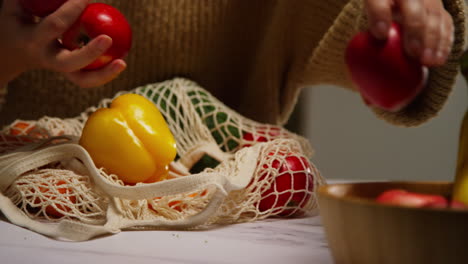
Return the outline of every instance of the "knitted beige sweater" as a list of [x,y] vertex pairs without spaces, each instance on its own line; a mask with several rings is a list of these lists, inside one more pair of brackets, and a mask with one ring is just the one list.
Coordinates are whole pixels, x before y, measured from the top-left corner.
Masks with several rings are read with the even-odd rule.
[[[10,83],[0,115],[0,126],[16,119],[36,119],[44,115],[60,117],[74,117],[89,106],[94,105],[103,98],[112,97],[117,91],[178,77],[184,77],[195,81],[225,103],[242,114],[257,121],[281,124],[287,122],[302,88],[320,84],[331,84],[355,90],[347,75],[343,60],[344,50],[348,40],[359,30],[366,29],[361,0],[196,0],[108,0],[103,2],[113,5],[123,12],[130,22],[134,32],[133,47],[127,59],[128,68],[119,78],[104,86],[92,89],[80,89],[65,79],[61,74],[40,70],[25,73]],[[456,27],[456,37],[453,51],[448,62],[445,66],[431,70],[429,85],[418,99],[400,113],[390,113],[374,110],[379,117],[398,125],[417,125],[436,115],[443,105],[451,91],[458,70],[456,61],[464,46],[464,0],[445,0],[446,8],[453,16]]]

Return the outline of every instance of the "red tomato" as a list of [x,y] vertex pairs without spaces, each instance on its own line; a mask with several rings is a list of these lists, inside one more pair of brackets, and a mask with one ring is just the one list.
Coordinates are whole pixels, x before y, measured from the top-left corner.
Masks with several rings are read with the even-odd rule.
[[[179,212],[181,212],[186,208],[186,204],[181,205],[182,201],[180,200],[172,200],[168,202],[168,206],[173,209],[174,209]],[[207,190],[204,190],[200,193],[202,194],[195,193],[189,194],[188,197],[193,198],[200,196],[202,197],[206,195],[207,194]],[[150,202],[149,204],[149,208],[155,211],[157,211],[157,208],[154,208],[152,204]],[[161,197],[156,197],[152,199],[156,201],[161,199]]]
[[244,132],[243,137],[243,142],[240,147],[247,147],[251,146],[256,143],[261,142],[266,142],[280,137],[281,133],[281,128],[277,127],[260,127],[255,130],[255,132]]
[[9,134],[12,135],[16,136],[21,135],[28,135],[35,127],[35,126],[28,123],[19,121],[20,122],[17,122],[13,125],[10,127]]
[[[47,215],[56,218],[60,218],[64,216],[63,212],[69,212],[73,209],[65,205],[59,203],[55,204],[52,203],[46,206],[45,211]],[[39,186],[39,190],[43,196],[47,199],[52,201],[57,199],[57,194],[51,190],[44,183],[43,186]],[[62,196],[69,201],[74,204],[76,203],[76,196],[72,195],[71,190],[65,186],[57,189],[58,193]],[[60,180],[54,185],[58,187],[58,186],[67,184],[64,180]],[[35,204],[41,204],[40,198],[36,198]]]
[[100,35],[104,34],[112,38],[112,46],[94,62],[84,68],[84,69],[89,70],[97,69],[103,67],[115,59],[123,58],[130,50],[132,42],[132,31],[130,26],[123,14],[115,8],[109,5],[101,3],[94,3],[88,5],[79,18],[69,30],[64,33],[62,40],[64,46],[68,49],[72,50],[80,48],[84,46],[92,39]]
[[[275,157],[269,166],[278,170],[278,175],[273,175],[266,172],[258,179],[261,181],[267,177],[274,177],[273,181],[269,187],[261,193],[261,199],[258,205],[258,209],[263,212],[273,209],[272,213],[281,216],[300,216],[304,214],[303,208],[311,199],[314,186],[314,176],[312,172],[311,166],[307,159],[303,156],[291,153],[287,155],[278,153],[282,157]],[[269,168],[266,164],[262,167]],[[273,156],[273,153],[268,154]]]
[[48,132],[46,130],[26,121],[16,121],[16,122],[12,124],[9,130],[9,135],[18,136],[28,136],[26,137],[22,137],[24,141],[26,141],[30,142],[33,140],[30,138],[39,139],[48,138],[49,136]]

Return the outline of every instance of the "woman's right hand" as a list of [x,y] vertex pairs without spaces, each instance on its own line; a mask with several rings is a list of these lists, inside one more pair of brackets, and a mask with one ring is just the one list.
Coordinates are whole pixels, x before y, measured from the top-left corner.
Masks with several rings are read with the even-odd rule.
[[0,56],[2,60],[0,66],[0,85],[5,84],[15,78],[23,72],[34,69],[47,69],[64,73],[69,80],[83,88],[99,86],[111,81],[119,75],[126,67],[126,63],[120,59],[115,60],[101,69],[90,71],[83,71],[79,70],[92,62],[105,52],[112,44],[112,39],[105,35],[98,36],[82,48],[72,51],[66,49],[59,43],[58,39],[78,18],[90,0],[69,0],[55,12],[36,23],[22,9],[17,0],[3,0],[0,12],[0,35],[2,39],[0,43]]

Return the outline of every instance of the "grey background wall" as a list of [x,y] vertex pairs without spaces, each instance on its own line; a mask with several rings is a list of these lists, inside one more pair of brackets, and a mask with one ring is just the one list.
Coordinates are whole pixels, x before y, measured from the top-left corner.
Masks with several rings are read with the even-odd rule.
[[327,179],[343,179],[376,180],[388,179],[395,180],[452,180],[454,176],[458,146],[458,141],[460,124],[468,103],[467,86],[461,76],[459,76],[451,96],[440,114],[429,122],[420,126],[412,128],[395,127],[375,117],[373,113],[363,104],[358,94],[338,87],[324,86],[305,89],[301,97],[301,133],[309,138],[316,152],[312,160]]

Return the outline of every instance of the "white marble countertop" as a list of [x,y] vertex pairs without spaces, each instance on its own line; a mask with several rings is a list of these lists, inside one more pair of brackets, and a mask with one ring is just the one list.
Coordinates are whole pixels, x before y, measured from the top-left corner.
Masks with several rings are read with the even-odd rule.
[[227,263],[266,263],[270,264],[279,263],[302,263],[329,264],[333,263],[326,241],[319,217],[309,217],[298,219],[269,219],[261,221],[231,225],[209,230],[194,231],[124,231],[120,233],[99,238],[84,242],[67,242],[55,240],[14,225],[8,222],[5,217],[0,216],[0,264],[18,264],[29,263],[42,264],[65,263],[70,264],[77,263],[81,264],[108,263],[116,264],[123,263],[127,264],[150,263],[214,263],[218,264]]

